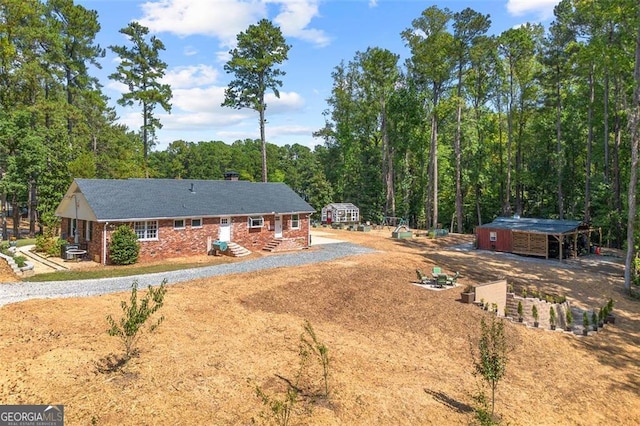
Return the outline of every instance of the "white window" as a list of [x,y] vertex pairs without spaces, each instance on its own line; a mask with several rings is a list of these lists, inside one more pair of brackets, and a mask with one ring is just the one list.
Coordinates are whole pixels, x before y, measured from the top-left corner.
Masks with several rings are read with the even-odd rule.
[[291,217],[291,228],[294,229],[299,229],[300,227],[300,225],[299,214],[293,214]]
[[185,227],[185,220],[183,219],[177,219],[175,220],[174,221],[174,229],[184,229]]
[[139,222],[134,222],[134,230],[139,240],[150,240],[157,239],[158,229],[158,221],[141,221]]
[[492,231],[490,231],[490,238],[489,236],[490,241],[494,241],[493,242],[497,241],[497,233]]
[[262,228],[264,224],[264,220],[262,216],[259,217],[255,216],[253,217],[249,217],[248,220],[248,227],[251,228]]
[[202,227],[202,219],[200,218],[192,218],[191,221],[191,227],[194,228],[198,228]]
[[220,224],[223,225],[229,225],[229,218],[228,218],[224,217],[226,218],[221,218],[220,220]]

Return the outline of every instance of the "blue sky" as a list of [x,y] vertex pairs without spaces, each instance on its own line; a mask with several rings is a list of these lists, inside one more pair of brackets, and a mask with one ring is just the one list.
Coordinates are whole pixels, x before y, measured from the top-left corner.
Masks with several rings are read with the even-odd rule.
[[[162,0],[156,1],[122,0],[76,0],[77,4],[97,11],[101,29],[96,41],[103,47],[127,44],[127,39],[118,31],[132,21],[137,21],[144,25],[166,45],[161,57],[168,65],[164,81],[172,86],[173,94],[171,115],[160,109],[155,110],[164,127],[157,132],[157,150],[164,150],[170,142],[179,139],[192,142],[220,140],[230,144],[239,139],[259,139],[258,113],[248,109],[239,110],[221,107],[225,90],[232,76],[225,73],[223,67],[235,42],[236,35],[265,17],[279,26],[291,47],[288,60],[280,68],[286,72],[278,99],[271,94],[267,94],[266,127],[267,141],[278,145],[298,143],[312,148],[323,141],[313,138],[312,133],[324,126],[323,112],[332,87],[331,73],[340,62],[352,60],[358,51],[364,51],[369,47],[381,47],[401,55],[401,62],[409,55],[400,35],[423,10],[433,5],[457,12],[467,7],[490,16],[492,21],[491,33],[498,34],[509,28],[528,22],[548,24],[553,17],[553,8],[559,0],[443,0],[439,2],[411,0]],[[140,108],[121,108],[115,103],[125,87],[109,80],[105,77],[115,71],[118,59],[108,48],[101,69],[94,74],[100,78],[112,106],[116,107],[121,122],[136,130],[141,126]]]

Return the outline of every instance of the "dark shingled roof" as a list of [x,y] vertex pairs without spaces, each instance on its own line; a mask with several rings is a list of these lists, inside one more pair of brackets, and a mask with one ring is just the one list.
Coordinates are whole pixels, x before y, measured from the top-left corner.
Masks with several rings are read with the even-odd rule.
[[490,223],[481,225],[476,228],[501,229],[508,229],[516,231],[544,233],[549,234],[561,234],[574,231],[581,225],[581,221],[569,220],[543,219],[533,218],[499,217]]
[[194,217],[258,215],[272,213],[314,213],[314,209],[284,183],[260,183],[244,181],[156,179],[130,179],[122,180],[100,179],[75,179],[79,191],[83,194],[99,221],[114,220]]

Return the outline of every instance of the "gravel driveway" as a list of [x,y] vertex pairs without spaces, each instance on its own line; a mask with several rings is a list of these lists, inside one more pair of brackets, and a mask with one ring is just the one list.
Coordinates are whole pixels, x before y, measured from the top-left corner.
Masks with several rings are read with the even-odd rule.
[[91,296],[129,290],[132,284],[133,280],[137,280],[140,288],[159,285],[165,278],[168,284],[178,283],[206,277],[248,272],[281,267],[289,267],[329,261],[343,257],[371,253],[375,250],[350,243],[343,242],[333,244],[319,245],[313,250],[298,251],[263,257],[242,262],[183,270],[133,276],[71,281],[27,282],[4,284],[0,284],[0,306],[32,299],[61,298]]

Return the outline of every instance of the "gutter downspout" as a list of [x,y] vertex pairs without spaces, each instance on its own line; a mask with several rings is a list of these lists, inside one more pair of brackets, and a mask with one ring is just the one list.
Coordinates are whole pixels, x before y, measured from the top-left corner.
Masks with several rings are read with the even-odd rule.
[[110,222],[105,222],[103,232],[103,239],[102,262],[106,267],[106,254],[107,242],[106,244],[107,238],[107,230],[109,223]]

